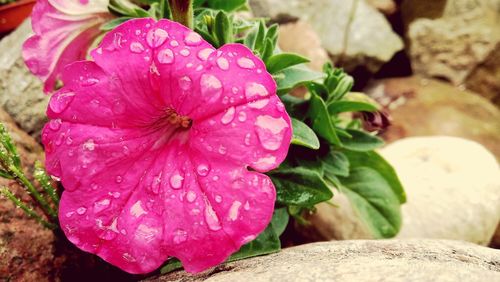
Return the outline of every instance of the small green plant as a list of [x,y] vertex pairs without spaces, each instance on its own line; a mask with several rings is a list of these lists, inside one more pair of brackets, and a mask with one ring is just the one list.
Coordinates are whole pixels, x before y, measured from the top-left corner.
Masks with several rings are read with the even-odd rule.
[[28,178],[21,165],[21,159],[9,133],[8,133],[4,124],[0,123],[0,176],[7,179],[15,181],[24,188],[26,193],[30,195],[34,203],[43,211],[44,215],[40,215],[33,206],[28,203],[23,202],[18,196],[7,187],[0,187],[0,194],[13,202],[15,206],[23,210],[29,216],[34,219],[46,228],[53,229],[57,229],[57,212],[59,201],[59,197],[56,190],[52,185],[49,176],[38,161],[35,165],[33,175],[36,180],[43,189],[41,192],[37,190],[35,184]]

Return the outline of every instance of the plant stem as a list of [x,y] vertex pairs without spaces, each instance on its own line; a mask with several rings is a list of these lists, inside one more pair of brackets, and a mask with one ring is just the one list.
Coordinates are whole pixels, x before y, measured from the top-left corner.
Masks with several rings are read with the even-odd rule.
[[172,15],[173,20],[182,24],[191,29],[195,28],[194,27],[194,22],[193,5],[192,0],[168,0],[170,7]]
[[35,168],[34,175],[35,179],[40,183],[44,190],[49,196],[52,201],[55,204],[56,208],[59,204],[59,200],[60,202],[59,196],[53,186],[51,185],[50,178],[45,171],[40,163],[37,161],[35,164]]
[[41,207],[47,215],[51,218],[55,220],[57,219],[57,214],[42,196],[36,189],[33,185],[19,169],[13,165],[9,165],[9,170],[13,173],[16,178],[17,181],[23,186],[25,186],[28,191],[36,201],[37,202],[39,203]]
[[29,216],[33,218],[38,222],[45,227],[49,229],[56,229],[57,227],[56,225],[49,222],[45,220],[32,209],[34,208],[29,207],[18,198],[10,191],[5,187],[4,187],[0,189],[0,194],[6,197],[12,201],[15,205],[15,206],[20,208]]

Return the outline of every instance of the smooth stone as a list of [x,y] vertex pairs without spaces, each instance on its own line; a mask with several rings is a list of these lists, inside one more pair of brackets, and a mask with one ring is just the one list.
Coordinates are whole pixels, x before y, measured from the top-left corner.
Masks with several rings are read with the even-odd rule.
[[285,249],[277,253],[230,263],[210,269],[200,274],[194,275],[180,271],[149,279],[145,281],[209,281],[214,282],[221,281],[251,281],[255,282],[272,281],[336,281],[340,282],[363,281],[379,281],[394,282],[405,281],[424,282],[431,281],[440,282],[467,281],[471,282],[500,281],[500,251],[487,248],[464,242],[443,240],[421,240],[359,240],[313,243]]

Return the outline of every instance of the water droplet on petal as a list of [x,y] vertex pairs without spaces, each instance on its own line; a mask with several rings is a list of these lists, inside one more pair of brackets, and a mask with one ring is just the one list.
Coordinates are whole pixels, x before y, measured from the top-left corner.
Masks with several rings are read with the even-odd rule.
[[269,104],[269,99],[267,98],[259,100],[250,103],[249,102],[248,107],[255,109],[261,109],[265,107]]
[[59,130],[61,126],[62,122],[61,119],[54,119],[49,122],[49,128],[55,131]]
[[176,47],[179,46],[179,45],[178,41],[174,40],[173,39],[170,43],[170,44],[172,47]]
[[50,109],[55,113],[62,113],[69,105],[73,100],[75,93],[71,92],[64,92],[66,93],[62,93],[54,95],[50,100],[49,105]]
[[188,33],[184,40],[186,44],[191,46],[195,46],[199,45],[202,41],[202,39],[200,35],[195,32],[191,32],[189,33]]
[[245,136],[244,144],[248,146],[252,145],[251,144],[251,134],[249,133],[248,132]]
[[212,207],[209,203],[206,203],[205,214],[205,220],[207,224],[209,229],[213,231],[217,231],[221,229],[221,226],[218,218],[215,212]]
[[158,52],[157,58],[160,64],[172,64],[174,61],[174,54],[172,50],[168,49],[163,49]]
[[183,49],[179,52],[182,56],[186,57],[190,55],[190,51],[187,49]]
[[217,63],[218,67],[222,70],[228,70],[229,68],[229,63],[227,59],[222,57],[217,59]]
[[214,198],[217,203],[221,203],[222,201],[222,196],[218,195],[217,194]]
[[239,58],[237,61],[238,66],[245,69],[251,69],[255,68],[255,64],[252,60],[248,58],[242,57],[243,58]]
[[286,121],[282,117],[276,118],[266,115],[264,116],[258,116],[256,122],[255,122],[257,134],[262,146],[266,149],[273,151],[277,150],[281,147],[283,140],[285,131],[284,130],[289,127]]
[[69,145],[71,145],[73,142],[73,140],[69,135],[66,140],[66,144]]
[[137,201],[134,205],[131,206],[130,210],[130,214],[135,217],[137,218],[144,214],[148,214],[147,213],[143,208],[141,204],[141,201]]
[[248,83],[245,88],[245,94],[248,101],[255,100],[253,99],[257,96],[265,97],[263,96],[268,96],[269,94],[268,90],[266,89],[264,85],[258,83],[252,82],[250,83]]
[[89,139],[83,144],[83,148],[87,150],[92,151],[95,149],[95,144],[93,139]]
[[81,83],[82,86],[86,87],[94,85],[98,83],[100,79],[94,78],[90,77],[92,78],[87,78],[82,80]]
[[146,38],[147,43],[150,47],[155,48],[160,46],[165,42],[168,37],[168,32],[160,28],[156,28],[156,29],[151,30],[147,33]]
[[266,171],[274,167],[276,163],[276,157],[272,156],[268,156],[270,157],[265,157],[261,158],[254,163],[253,166],[255,168],[262,171]]
[[139,54],[143,52],[145,50],[143,45],[139,42],[132,42],[130,45],[130,51],[134,53]]
[[193,191],[188,191],[187,195],[186,196],[187,201],[191,203],[195,201],[197,196],[195,192]]
[[198,52],[198,55],[197,55],[200,60],[206,61],[210,55],[214,52],[214,50],[210,48],[206,48]]
[[132,255],[128,253],[124,253],[122,256],[123,259],[128,262],[135,262],[136,260]]
[[178,172],[171,176],[170,180],[170,184],[173,189],[179,189],[181,188],[183,183],[184,178],[185,177],[181,176]]
[[104,199],[94,203],[94,213],[98,213],[108,208],[110,204],[110,200],[106,198]]
[[247,200],[244,206],[244,210],[248,211],[249,209],[250,211],[250,205],[248,201]]
[[230,208],[228,216],[231,221],[235,221],[238,217],[239,213],[239,209],[242,204],[242,203],[238,201],[234,201]]
[[220,145],[219,150],[218,150],[221,155],[225,155],[227,152],[227,148],[222,145]]
[[235,109],[234,107],[230,107],[230,108],[226,110],[225,114],[222,116],[221,121],[222,124],[226,125],[232,122],[234,118],[235,114]]
[[245,112],[243,111],[241,111],[238,115],[238,120],[241,122],[245,122],[247,118],[247,116]]
[[174,244],[180,244],[186,241],[188,236],[188,234],[185,230],[181,229],[176,229],[174,232],[173,240]]
[[190,89],[192,85],[192,81],[188,76],[184,76],[179,79],[179,86],[182,90],[186,91]]
[[85,214],[87,209],[85,207],[81,207],[76,210],[77,214],[81,215]]
[[203,177],[208,175],[208,174],[210,170],[210,169],[209,165],[205,164],[202,164],[198,165],[197,169],[197,173],[198,175]]
[[210,102],[217,100],[220,96],[222,92],[222,84],[220,80],[216,77],[213,75],[207,74],[203,74],[200,81],[201,91],[202,95]]
[[115,179],[116,183],[121,183],[123,179],[122,178],[122,177],[118,175],[118,177],[117,175]]

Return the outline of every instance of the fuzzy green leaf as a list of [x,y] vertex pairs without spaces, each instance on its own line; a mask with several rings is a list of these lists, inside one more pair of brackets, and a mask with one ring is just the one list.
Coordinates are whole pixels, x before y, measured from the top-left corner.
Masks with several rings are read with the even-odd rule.
[[218,44],[219,47],[223,45],[228,43],[232,43],[234,41],[232,24],[226,13],[222,11],[221,11],[216,15],[215,22],[215,34],[217,38]]
[[277,190],[277,202],[286,205],[291,205],[303,207],[311,207],[318,203],[326,201],[332,198],[333,194],[326,183],[317,172],[301,167],[297,167],[295,168],[279,170],[271,173],[270,176]]
[[352,136],[351,138],[340,136],[340,139],[342,143],[342,147],[353,151],[359,151],[363,152],[367,151],[371,151],[382,146],[384,143],[384,141],[378,137],[363,131],[351,129],[346,129],[346,132]]
[[346,155],[341,152],[337,151],[330,151],[327,155],[321,158],[321,160],[323,163],[325,174],[331,176],[331,175],[347,177],[349,174],[349,170],[350,166],[349,161]]
[[306,58],[296,54],[288,53],[282,53],[271,56],[266,62],[266,67],[268,71],[272,74],[277,73],[277,72],[290,67],[301,64],[309,62],[309,59]]
[[246,4],[246,0],[208,0],[207,2],[209,7],[213,9],[222,10],[227,12],[231,12],[237,10]]
[[399,232],[402,222],[401,217],[400,204],[398,199],[385,179],[376,171],[368,167],[358,167],[351,170],[349,177],[344,178],[340,178],[342,185],[341,191],[344,192],[361,218],[376,238],[389,238],[393,237]]
[[372,168],[376,171],[387,181],[394,193],[398,198],[400,203],[402,204],[406,202],[406,194],[402,185],[394,169],[384,158],[374,151],[366,152],[359,152],[344,150],[343,152],[349,160],[351,168],[359,167],[363,166]]
[[331,119],[326,107],[324,100],[319,96],[315,94],[311,95],[310,105],[309,109],[308,116],[311,120],[314,131],[320,136],[325,139],[332,144],[340,146],[341,142],[337,135]]
[[293,136],[292,140],[292,144],[301,146],[316,150],[319,149],[320,145],[319,140],[314,131],[310,128],[304,123],[292,117]]
[[377,111],[377,107],[374,105],[367,103],[355,101],[347,101],[343,100],[341,101],[337,101],[333,102],[328,105],[328,111],[330,115],[334,115],[345,112],[362,112],[360,111],[372,112]]

